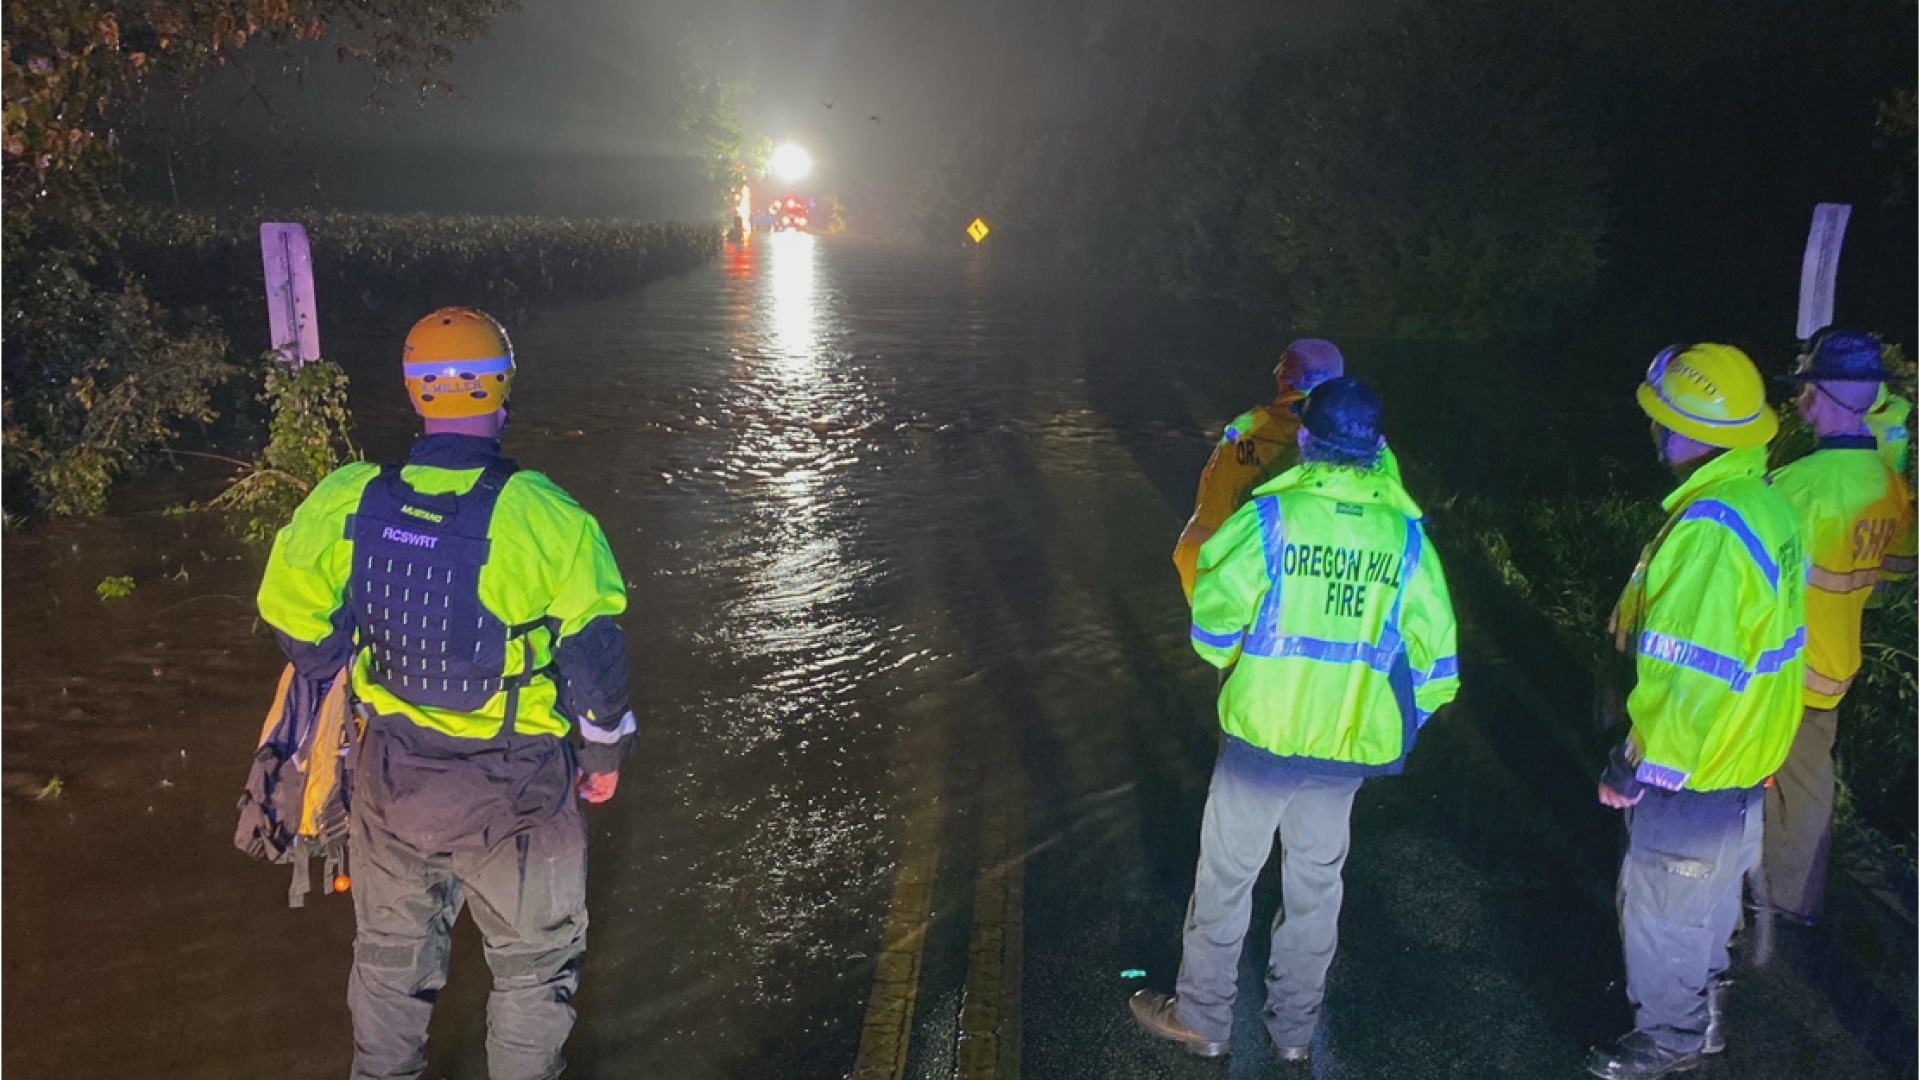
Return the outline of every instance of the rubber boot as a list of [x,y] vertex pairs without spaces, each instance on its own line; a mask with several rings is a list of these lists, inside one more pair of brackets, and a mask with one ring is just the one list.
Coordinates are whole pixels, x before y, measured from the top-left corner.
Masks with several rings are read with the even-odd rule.
[[1278,1060],[1284,1063],[1297,1064],[1303,1064],[1311,1062],[1311,1046],[1282,1046],[1275,1044],[1275,1053]]

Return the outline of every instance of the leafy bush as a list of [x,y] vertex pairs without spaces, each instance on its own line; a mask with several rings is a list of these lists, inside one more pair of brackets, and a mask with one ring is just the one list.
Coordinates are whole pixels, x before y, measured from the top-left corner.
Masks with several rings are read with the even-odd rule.
[[1915,805],[1916,713],[1920,708],[1920,694],[1916,694],[1916,638],[1920,636],[1914,580],[1886,585],[1881,605],[1865,613],[1862,630],[1863,666],[1842,704],[1836,754],[1853,811],[1904,848],[1909,865],[1914,857],[1916,836]]
[[1252,166],[1261,180],[1246,203],[1247,240],[1272,259],[1302,323],[1335,334],[1422,340],[1482,341],[1504,334],[1548,327],[1586,293],[1601,267],[1600,245],[1608,222],[1598,155],[1556,87],[1557,44],[1543,28],[1529,28],[1516,43],[1515,20],[1529,17],[1497,3],[1416,6],[1401,27],[1366,34],[1311,59],[1270,62],[1255,72],[1263,84],[1242,92],[1252,114]]
[[1615,603],[1643,549],[1665,520],[1658,503],[1611,490],[1601,494],[1509,502],[1475,497],[1459,500],[1439,512],[1451,519],[1449,526],[1457,533],[1472,536],[1483,556],[1507,584],[1544,612],[1595,660],[1605,659],[1615,651],[1605,628]]
[[[259,216],[95,205],[82,222],[45,226],[40,212],[14,211],[6,217],[5,468],[18,511],[32,508],[56,515],[98,512],[113,481],[134,469],[189,420],[211,420],[218,388],[243,370],[225,359],[228,341],[208,316],[176,317],[147,293],[146,280],[169,306],[245,299],[249,315],[259,309]],[[442,301],[461,295],[511,315],[532,303],[567,296],[608,294],[698,265],[717,253],[721,236],[717,225],[508,217],[321,213],[302,215],[312,242],[317,283],[341,297]],[[247,511],[250,531],[271,527],[319,474],[322,447],[350,447],[332,365],[309,365],[295,374],[283,367],[265,369],[266,397],[276,413],[266,453],[222,506]]]
[[496,19],[516,7],[514,0],[439,0],[431,4],[360,0],[36,0],[5,6],[5,47],[0,49],[7,99],[0,121],[0,158],[7,209],[23,208],[72,182],[91,185],[110,175],[117,163],[111,145],[130,112],[125,105],[155,85],[186,92],[208,73],[266,45],[285,54],[302,43],[328,40],[340,62],[355,61],[370,77],[370,96],[377,105],[396,92],[452,91],[441,75],[452,59],[454,46],[484,37]]
[[4,466],[10,493],[31,494],[25,501],[56,515],[96,512],[103,508],[110,483],[140,464],[187,420],[208,421],[214,416],[212,391],[238,370],[224,359],[226,339],[208,320],[172,318],[129,277],[116,279],[97,265],[94,242],[77,233],[46,243],[27,213],[7,214],[5,231]]
[[[7,5],[0,60],[9,94],[0,123],[0,168],[5,178],[4,464],[11,522],[27,507],[58,515],[99,511],[112,481],[130,471],[188,420],[211,420],[216,391],[241,369],[225,360],[227,341],[209,317],[169,315],[168,307],[259,299],[259,281],[258,216],[190,214],[126,205],[118,192],[116,139],[142,120],[134,102],[156,88],[187,94],[211,71],[267,49],[284,52],[324,40],[370,76],[370,103],[380,105],[392,91],[451,91],[441,77],[457,45],[480,38],[517,0],[446,0],[426,5],[377,0],[45,0]],[[550,296],[615,292],[696,264],[718,251],[718,228],[630,222],[576,222],[513,218],[308,214],[319,276],[351,298],[417,296],[432,288],[511,311]],[[342,452],[349,453],[341,374],[329,364],[267,370],[265,390],[275,415],[263,455],[219,503],[249,513],[248,530],[270,529]],[[722,154],[739,139],[731,89],[711,88],[705,114],[712,153]]]
[[1594,141],[1564,98],[1561,68],[1579,48],[1564,31],[1541,29],[1529,9],[1498,0],[1414,4],[1398,27],[1360,33],[1338,46],[1308,54],[1280,42],[1233,54],[1120,26],[1089,45],[1095,73],[1081,107],[1058,119],[1029,120],[963,133],[927,177],[922,223],[928,238],[953,244],[976,213],[997,229],[990,243],[1045,256],[1076,275],[1148,286],[1182,298],[1219,298],[1286,311],[1293,330],[1342,337],[1477,341],[1550,326],[1584,296],[1598,274],[1609,213]]
[[[722,237],[718,226],[611,219],[560,219],[523,216],[293,212],[287,218],[303,223],[312,247],[316,286],[337,296],[374,302],[427,295],[468,297],[464,302],[509,311],[549,298],[613,294],[698,265],[717,255]],[[168,276],[183,296],[205,301],[233,288],[232,282],[259,282],[259,213],[206,213],[143,205],[121,211],[115,229],[122,256],[152,277]]]
[[228,489],[209,503],[210,508],[237,511],[245,517],[241,532],[251,540],[267,540],[291,518],[293,512],[318,481],[347,460],[360,457],[350,438],[350,417],[346,407],[347,375],[331,361],[319,360],[296,366],[281,362],[269,354],[264,357],[264,390],[259,399],[272,407],[268,440],[256,461]]

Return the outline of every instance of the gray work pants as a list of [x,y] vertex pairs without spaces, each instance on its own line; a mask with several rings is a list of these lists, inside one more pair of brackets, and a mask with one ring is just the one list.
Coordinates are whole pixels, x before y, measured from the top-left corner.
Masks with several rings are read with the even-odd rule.
[[1835,775],[1832,756],[1837,726],[1837,710],[1806,708],[1788,755],[1766,791],[1763,869],[1766,878],[1768,906],[1789,916],[1811,923],[1823,908],[1828,853],[1835,792]]
[[1277,1046],[1310,1045],[1324,994],[1326,975],[1337,945],[1338,916],[1343,896],[1342,869],[1348,852],[1350,809],[1361,779],[1326,777],[1284,770],[1250,768],[1231,745],[1217,761],[1202,822],[1200,857],[1183,940],[1183,956],[1177,983],[1177,1017],[1193,1031],[1210,1040],[1226,1041],[1230,1036],[1240,954],[1249,925],[1253,885],[1268,858],[1276,832],[1280,837],[1283,902],[1273,924],[1267,979],[1266,1025]]
[[1700,1050],[1707,1027],[1707,989],[1729,966],[1728,942],[1739,917],[1743,878],[1760,857],[1763,812],[1760,789],[1677,793],[1647,786],[1640,802],[1629,813],[1629,850],[1623,862],[1619,886],[1628,996],[1635,1010],[1635,1026],[1665,1049],[1685,1053]]
[[428,1026],[435,999],[447,976],[450,931],[463,906],[470,903],[494,980],[488,1007],[487,1057],[492,1080],[552,1080],[565,1068],[561,1050],[575,1019],[571,999],[577,989],[588,921],[585,904],[586,833],[579,807],[570,798],[559,813],[539,826],[510,836],[488,849],[447,853],[424,852],[387,830],[379,815],[354,807],[350,854],[356,921],[355,957],[347,991],[355,1038],[353,1080],[419,1077],[425,1069]]

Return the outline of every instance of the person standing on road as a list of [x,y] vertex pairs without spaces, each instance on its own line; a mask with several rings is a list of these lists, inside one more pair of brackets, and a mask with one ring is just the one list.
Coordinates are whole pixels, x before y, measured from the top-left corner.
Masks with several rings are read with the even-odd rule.
[[[1273,402],[1253,408],[1229,423],[1200,477],[1194,510],[1172,553],[1185,594],[1192,602],[1199,550],[1229,516],[1247,502],[1254,488],[1295,463],[1300,422],[1295,412],[1308,393],[1320,383],[1343,375],[1344,360],[1338,349],[1328,340],[1298,339],[1288,346],[1274,372],[1279,391]],[[1382,449],[1382,462],[1398,476],[1391,451]]]
[[[349,841],[357,937],[347,997],[353,1020],[355,1079],[417,1077],[425,1070],[429,1015],[447,974],[450,929],[469,901],[493,976],[486,1043],[492,1080],[543,1080],[560,1075],[585,945],[586,829],[575,796],[599,803],[611,798],[636,725],[629,709],[624,635],[613,619],[626,609],[624,584],[598,523],[549,480],[500,456],[515,363],[506,334],[492,318],[468,308],[444,308],[416,323],[402,356],[405,381],[424,430],[405,463],[346,465],[319,482],[275,540],[258,598],[259,611],[302,676],[325,680],[351,664],[351,689],[367,727],[354,764]],[[566,737],[575,726],[585,741],[577,751]]]
[[1888,467],[1865,420],[1881,392],[1885,376],[1878,340],[1858,331],[1834,328],[1815,337],[1798,370],[1785,379],[1800,384],[1797,411],[1818,438],[1816,451],[1775,471],[1770,480],[1795,510],[1811,560],[1807,580],[1807,636],[1802,718],[1787,758],[1766,790],[1763,866],[1769,909],[1799,924],[1811,924],[1822,911],[1835,782],[1832,755],[1840,703],[1861,665],[1861,619],[1891,542],[1911,517],[1910,497],[1903,479]]
[[1264,1017],[1280,1058],[1308,1061],[1337,935],[1352,800],[1364,777],[1399,773],[1422,725],[1458,692],[1455,624],[1442,566],[1421,525],[1422,511],[1382,464],[1381,402],[1371,389],[1349,378],[1321,382],[1304,401],[1298,445],[1301,463],[1262,485],[1200,550],[1190,638],[1196,651],[1216,668],[1229,669],[1217,706],[1225,741],[1215,767],[1201,827],[1201,852],[1185,929],[1176,996],[1143,989],[1129,1003],[1144,1030],[1206,1057],[1228,1052],[1239,959],[1249,920],[1252,888],[1279,833],[1284,916],[1274,924]]
[[1620,901],[1628,996],[1635,1010],[1635,1031],[1589,1054],[1586,1067],[1604,1080],[1646,1080],[1692,1069],[1722,1048],[1729,940],[1739,917],[1742,879],[1759,861],[1762,830],[1761,786],[1785,760],[1799,718],[1805,629],[1805,554],[1792,507],[1766,482],[1766,444],[1778,428],[1760,377],[1747,356],[1729,345],[1672,346],[1657,355],[1637,393],[1661,456],[1681,480],[1662,505],[1671,516],[1646,550],[1613,614],[1616,642],[1633,650],[1638,680],[1626,703],[1631,732],[1614,752],[1597,790],[1604,806],[1628,810],[1629,846],[1620,875]]

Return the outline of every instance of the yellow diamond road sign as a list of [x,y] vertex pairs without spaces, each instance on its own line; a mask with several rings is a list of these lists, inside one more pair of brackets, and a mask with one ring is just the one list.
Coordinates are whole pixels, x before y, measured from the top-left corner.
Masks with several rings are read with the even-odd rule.
[[966,229],[967,235],[977,244],[984,240],[990,231],[985,221],[977,217]]

